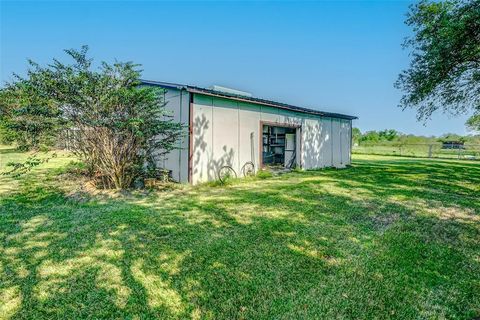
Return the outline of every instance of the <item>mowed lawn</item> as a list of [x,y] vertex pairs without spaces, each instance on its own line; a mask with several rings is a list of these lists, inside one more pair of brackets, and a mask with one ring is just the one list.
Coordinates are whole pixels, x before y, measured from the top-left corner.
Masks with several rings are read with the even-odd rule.
[[[67,173],[72,158],[62,154],[19,179],[0,177],[0,319],[106,318],[131,319],[166,318],[195,319],[251,319],[394,318],[402,319],[445,318],[471,319],[480,316],[480,162],[367,156],[355,156],[353,166],[344,170],[331,169],[291,173],[278,177],[237,181],[226,186],[210,185],[177,187],[172,190],[147,194],[89,195],[81,191],[69,192],[68,188],[79,184],[80,178]],[[0,163],[26,156],[4,147],[0,152]]]

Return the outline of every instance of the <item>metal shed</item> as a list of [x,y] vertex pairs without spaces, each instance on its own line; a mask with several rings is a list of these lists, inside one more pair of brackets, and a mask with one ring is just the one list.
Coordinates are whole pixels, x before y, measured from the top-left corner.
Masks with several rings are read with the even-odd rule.
[[358,117],[341,114],[319,111],[253,97],[247,93],[222,87],[202,88],[194,86],[162,82],[142,80],[142,85],[154,85],[166,89],[165,97],[167,109],[171,110],[174,120],[186,124],[189,129],[188,135],[179,143],[179,147],[158,161],[158,166],[170,170],[174,180],[193,184],[217,179],[219,170],[224,166],[231,166],[239,175],[245,163],[252,162],[256,171],[264,166],[289,167],[298,166],[305,169],[331,167],[342,168],[351,163],[351,143],[352,121]]

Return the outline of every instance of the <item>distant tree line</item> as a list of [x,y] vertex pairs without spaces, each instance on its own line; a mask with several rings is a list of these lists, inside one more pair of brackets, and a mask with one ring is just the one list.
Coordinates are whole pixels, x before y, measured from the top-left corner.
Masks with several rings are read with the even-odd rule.
[[449,133],[439,136],[422,136],[411,134],[405,134],[393,129],[388,129],[376,131],[377,130],[367,131],[362,133],[359,128],[352,128],[352,136],[354,144],[376,144],[387,143],[410,144],[431,144],[440,143],[446,141],[460,141],[469,144],[476,144],[480,145],[480,135],[468,135],[462,136],[457,134]]

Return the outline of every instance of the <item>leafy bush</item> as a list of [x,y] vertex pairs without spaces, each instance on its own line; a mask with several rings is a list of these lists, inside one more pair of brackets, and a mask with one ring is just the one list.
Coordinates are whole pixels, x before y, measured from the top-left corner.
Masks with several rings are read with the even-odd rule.
[[52,145],[54,140],[65,130],[71,130],[69,147],[89,168],[90,174],[106,178],[117,189],[130,187],[136,177],[142,175],[146,163],[155,163],[156,157],[164,155],[176,147],[176,143],[183,133],[183,126],[172,121],[172,116],[165,110],[164,89],[139,85],[140,72],[137,65],[130,62],[109,64],[102,62],[98,71],[92,70],[92,60],[87,57],[88,48],[84,46],[81,50],[65,50],[74,63],[66,65],[57,60],[44,68],[31,61],[26,79],[16,76],[14,82],[7,85],[2,94],[6,98],[2,104],[1,123],[12,132],[15,140],[23,149],[38,148],[43,144]]

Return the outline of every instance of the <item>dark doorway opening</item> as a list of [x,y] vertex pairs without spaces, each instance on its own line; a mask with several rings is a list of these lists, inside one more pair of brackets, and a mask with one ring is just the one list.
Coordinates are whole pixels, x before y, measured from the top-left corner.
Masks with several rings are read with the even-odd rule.
[[296,163],[296,127],[287,127],[267,125],[263,125],[262,130],[262,139],[263,143],[262,152],[262,161],[263,165],[268,166],[291,168],[295,167]]

